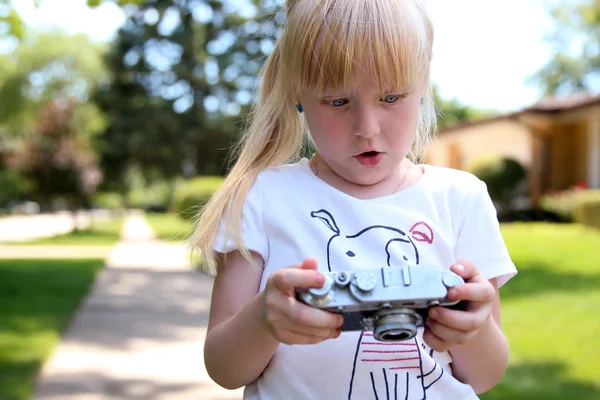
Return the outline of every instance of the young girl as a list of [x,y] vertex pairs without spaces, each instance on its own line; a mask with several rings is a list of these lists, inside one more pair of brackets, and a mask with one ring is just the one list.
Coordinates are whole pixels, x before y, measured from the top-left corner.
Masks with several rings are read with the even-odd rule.
[[[245,399],[473,399],[498,383],[508,363],[508,345],[500,324],[498,288],[516,273],[500,234],[496,213],[483,183],[469,173],[417,163],[433,131],[435,116],[429,84],[433,34],[422,0],[286,0],[286,28],[265,65],[261,91],[252,121],[242,141],[236,164],[199,217],[193,243],[201,250],[207,271],[216,274],[205,346],[205,363],[210,376],[221,386],[232,389],[244,386]],[[449,299],[468,301],[468,308],[463,311],[434,307],[415,338],[402,342],[379,342],[368,332],[339,331],[344,317],[308,306],[295,300],[295,288],[322,287],[324,278],[321,272],[385,266],[392,268],[404,265],[435,265],[459,273],[467,283],[450,290]],[[309,160],[300,157],[305,134],[309,135],[317,151]]]

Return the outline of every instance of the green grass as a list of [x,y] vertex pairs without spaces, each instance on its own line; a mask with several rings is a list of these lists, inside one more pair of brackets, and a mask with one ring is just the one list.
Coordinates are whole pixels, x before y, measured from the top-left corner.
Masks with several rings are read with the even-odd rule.
[[68,246],[72,245],[79,246],[111,246],[117,243],[119,239],[124,220],[121,218],[114,218],[114,219],[95,221],[92,228],[75,231],[62,235],[46,238],[42,238],[24,242],[12,242],[9,244],[34,245],[63,245]]
[[31,398],[35,380],[43,362],[47,359],[60,340],[63,331],[70,320],[81,299],[88,291],[103,263],[102,259],[69,259],[53,260],[36,259],[32,260],[0,260],[0,400],[27,400]]
[[192,233],[192,222],[186,222],[175,214],[168,214],[146,213],[146,220],[155,232],[158,239],[174,242],[181,242],[186,240]]
[[509,367],[501,383],[491,391],[480,397],[487,400],[506,399],[579,399],[600,399],[600,305],[600,232],[574,225],[530,224],[507,224],[502,226],[503,236],[520,273],[501,289],[503,327],[511,345],[511,358]]
[[[503,327],[511,345],[511,358],[509,367],[501,383],[489,392],[480,396],[483,400],[534,399],[554,400],[565,399],[591,400],[600,398],[600,263],[600,232],[573,225],[529,224],[507,224],[502,226],[503,236],[520,273],[501,289]],[[58,342],[61,333],[81,298],[87,291],[103,260],[0,260],[0,400],[24,400],[29,398],[35,377],[41,365]],[[164,239],[184,239],[189,233],[189,224],[179,220],[177,216],[149,214],[148,221]]]

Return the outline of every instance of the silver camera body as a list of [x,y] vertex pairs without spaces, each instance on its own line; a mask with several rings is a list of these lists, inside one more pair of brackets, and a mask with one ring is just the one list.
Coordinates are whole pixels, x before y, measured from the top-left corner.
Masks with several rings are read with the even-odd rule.
[[417,332],[417,327],[423,324],[431,307],[442,306],[464,310],[465,302],[451,301],[446,297],[449,289],[465,283],[461,277],[451,271],[432,266],[405,265],[379,268],[366,268],[349,271],[324,273],[326,281],[321,288],[297,289],[297,298],[307,305],[328,311],[343,314],[344,320],[341,331],[371,331],[376,340],[387,342],[403,341],[413,338]]

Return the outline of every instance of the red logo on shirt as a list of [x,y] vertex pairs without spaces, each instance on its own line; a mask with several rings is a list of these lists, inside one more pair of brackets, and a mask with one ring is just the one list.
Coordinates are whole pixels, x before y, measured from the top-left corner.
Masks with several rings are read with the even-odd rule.
[[412,234],[412,239],[419,242],[425,242],[432,245],[434,239],[434,235],[433,231],[430,226],[426,223],[421,221],[413,225],[409,230]]

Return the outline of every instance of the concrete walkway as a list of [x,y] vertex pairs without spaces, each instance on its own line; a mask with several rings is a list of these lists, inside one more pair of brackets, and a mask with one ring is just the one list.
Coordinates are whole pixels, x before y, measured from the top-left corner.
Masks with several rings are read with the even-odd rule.
[[16,215],[0,218],[0,243],[4,242],[6,243],[24,241],[41,238],[45,238],[67,233],[73,230],[75,226],[80,228],[84,228],[88,226],[92,219],[99,221],[110,217],[109,213],[100,210],[96,210],[91,212],[79,211],[75,217],[70,213],[66,212],[59,212],[51,214],[43,214],[23,216]]
[[41,371],[34,398],[46,400],[65,400],[147,399],[152,400],[224,399],[233,400],[242,398],[242,390],[231,391],[221,388],[211,381],[204,368],[203,350],[212,284],[212,279],[192,269],[185,248],[153,240],[151,230],[141,215],[134,215],[127,220],[123,233],[123,239],[113,250],[107,259],[106,266],[97,279],[93,288],[69,326],[61,343]]
[[0,259],[38,259],[42,258],[55,259],[72,259],[107,258],[113,249],[113,246],[92,246],[70,245],[18,245],[4,244],[0,243]]

